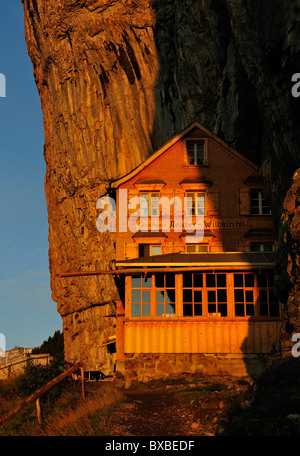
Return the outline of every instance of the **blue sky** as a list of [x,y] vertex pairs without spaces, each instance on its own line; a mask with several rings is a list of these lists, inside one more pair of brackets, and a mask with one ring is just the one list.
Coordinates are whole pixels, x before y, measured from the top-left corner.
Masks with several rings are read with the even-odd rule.
[[44,135],[41,105],[34,79],[32,65],[27,52],[24,33],[23,8],[21,0],[1,0],[0,11],[0,73],[4,74],[6,83],[6,97],[0,97],[0,333],[4,334],[6,341],[6,350],[18,346],[34,347],[39,345],[57,330],[62,330],[62,320],[51,297],[48,257],[48,233],[47,212],[44,188],[45,164],[43,156]]

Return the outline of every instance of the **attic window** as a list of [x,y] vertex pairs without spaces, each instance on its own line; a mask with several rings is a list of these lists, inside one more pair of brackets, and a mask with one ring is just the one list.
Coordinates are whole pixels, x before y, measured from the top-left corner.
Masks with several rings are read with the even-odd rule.
[[187,158],[187,164],[190,166],[198,166],[205,165],[205,141],[203,140],[187,140],[186,142]]

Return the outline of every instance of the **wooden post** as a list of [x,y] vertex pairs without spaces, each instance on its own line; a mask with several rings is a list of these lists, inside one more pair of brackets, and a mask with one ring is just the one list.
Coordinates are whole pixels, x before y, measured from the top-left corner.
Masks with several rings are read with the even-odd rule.
[[81,379],[82,395],[84,399],[85,397],[85,392],[84,377],[84,371],[83,367],[80,368],[81,374]]
[[82,363],[78,363],[67,370],[49,382],[24,400],[13,409],[5,415],[0,417],[0,425],[4,424],[22,410],[30,403],[37,399],[40,395],[47,391],[65,378],[72,373],[78,371]]
[[37,417],[38,419],[39,424],[41,425],[43,421],[42,417],[42,413],[40,401],[40,397],[39,396],[36,400]]
[[[117,299],[116,304],[116,318],[117,316],[116,325],[116,359],[118,367],[124,365],[125,361],[124,344],[124,330],[125,310],[124,305],[122,301]],[[129,290],[128,285],[128,281],[127,277],[125,282],[126,290],[127,291]]]

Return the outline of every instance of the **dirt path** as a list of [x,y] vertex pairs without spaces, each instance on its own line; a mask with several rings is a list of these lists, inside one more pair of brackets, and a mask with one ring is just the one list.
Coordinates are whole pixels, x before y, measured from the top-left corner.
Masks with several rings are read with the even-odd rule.
[[147,436],[166,436],[189,435],[191,430],[191,425],[193,421],[193,415],[189,407],[179,403],[176,399],[173,394],[162,390],[158,391],[148,391],[130,392],[126,393],[127,400],[116,410],[111,420],[114,435]]
[[[113,412],[111,418],[112,435],[129,436],[187,436],[191,435],[206,436],[213,436],[222,432],[222,424],[226,417],[226,404],[232,400],[232,395],[227,393],[233,388],[226,385],[222,391],[209,390],[209,384],[179,386],[155,389],[140,389],[124,390],[125,401],[117,406]],[[188,399],[184,394],[189,393]]]

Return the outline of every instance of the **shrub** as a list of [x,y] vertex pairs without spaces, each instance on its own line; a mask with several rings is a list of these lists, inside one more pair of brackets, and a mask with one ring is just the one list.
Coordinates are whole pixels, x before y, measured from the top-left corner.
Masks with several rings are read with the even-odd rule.
[[[15,385],[15,390],[17,395],[23,398],[26,398],[56,377],[62,373],[61,366],[60,362],[56,360],[47,365],[35,365],[30,361],[24,369],[23,373],[16,378]],[[67,377],[66,379],[60,382],[52,388],[42,395],[43,402],[47,401],[52,403],[60,396],[61,392],[68,381]]]

